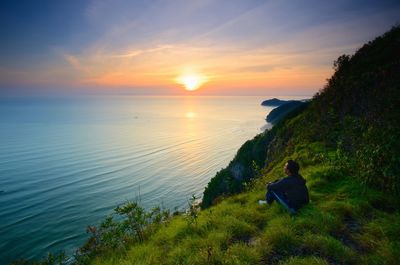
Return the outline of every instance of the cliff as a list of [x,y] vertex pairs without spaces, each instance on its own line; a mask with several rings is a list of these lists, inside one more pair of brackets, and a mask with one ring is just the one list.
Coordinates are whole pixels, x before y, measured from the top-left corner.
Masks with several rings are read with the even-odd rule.
[[[398,126],[400,122],[398,107],[400,103],[400,67],[400,54],[399,27],[395,27],[390,31],[361,47],[353,56],[345,55],[340,56],[334,63],[335,72],[321,91],[315,95],[311,101],[299,108],[295,108],[290,112],[270,130],[258,136],[253,140],[246,143],[239,151],[227,168],[219,172],[206,188],[204,194],[203,207],[209,207],[209,202],[234,193],[241,188],[256,175],[252,168],[269,168],[277,161],[291,154],[297,145],[311,144],[317,142],[323,143],[328,148],[335,150],[346,168],[361,181],[375,187],[392,192],[400,192],[400,171],[396,162],[399,158],[400,151]],[[242,167],[240,180],[232,175],[232,167],[239,163]],[[256,150],[264,150],[265,156],[262,160]],[[222,188],[231,185],[237,189],[226,191]],[[235,175],[239,175],[236,169]]]

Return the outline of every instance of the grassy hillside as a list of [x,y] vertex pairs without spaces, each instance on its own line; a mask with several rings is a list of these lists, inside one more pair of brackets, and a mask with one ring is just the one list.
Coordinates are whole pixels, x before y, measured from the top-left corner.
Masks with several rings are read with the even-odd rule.
[[[92,236],[77,257],[77,263],[86,264],[400,264],[400,214],[399,210],[400,172],[400,111],[400,28],[396,27],[384,35],[365,45],[352,56],[342,55],[334,64],[335,73],[328,81],[326,87],[314,96],[310,103],[292,112],[270,130],[245,143],[227,168],[217,173],[206,187],[201,211],[194,201],[187,213],[177,213],[173,215],[156,207],[148,213],[134,202],[116,209],[117,219],[107,218],[99,228],[89,228]],[[300,173],[307,179],[311,202],[293,217],[276,203],[271,206],[258,205],[258,200],[264,198],[265,183],[283,176],[283,165],[289,158],[298,161],[301,167]]]
[[183,215],[177,216],[164,223],[142,243],[131,243],[126,249],[110,250],[91,260],[89,264],[399,264],[400,230],[400,218],[396,198],[362,185],[351,176],[338,169],[331,157],[335,157],[335,150],[329,151],[321,142],[311,145],[297,146],[291,156],[303,165],[302,174],[306,176],[311,193],[311,203],[294,216],[290,216],[283,208],[276,204],[270,206],[258,205],[257,201],[264,196],[264,183],[277,177],[282,177],[282,166],[287,157],[273,167],[264,175],[252,183],[246,192],[225,199],[217,205],[199,212],[195,221]]

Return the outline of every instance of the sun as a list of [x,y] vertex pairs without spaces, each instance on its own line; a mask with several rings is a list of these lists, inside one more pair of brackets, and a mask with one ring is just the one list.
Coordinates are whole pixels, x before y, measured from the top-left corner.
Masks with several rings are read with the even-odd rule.
[[179,77],[176,79],[177,83],[183,85],[186,90],[189,91],[193,91],[199,89],[206,81],[205,77],[199,74],[186,74],[188,75],[183,75]]

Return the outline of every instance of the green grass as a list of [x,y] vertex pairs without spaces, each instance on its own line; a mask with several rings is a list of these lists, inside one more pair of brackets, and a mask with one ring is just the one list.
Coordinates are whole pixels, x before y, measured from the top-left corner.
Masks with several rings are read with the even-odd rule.
[[254,183],[246,192],[224,199],[221,203],[200,212],[196,223],[189,223],[184,216],[173,217],[167,224],[163,224],[142,243],[132,243],[126,251],[108,251],[90,260],[89,264],[301,264],[400,264],[400,216],[396,206],[396,198],[365,186],[351,177],[344,174],[327,162],[315,161],[313,153],[316,149],[325,156],[330,156],[319,144],[309,147],[301,147],[296,149],[294,156],[303,166],[302,171],[310,191],[311,202],[295,216],[290,215],[278,203],[270,206],[258,205],[257,200],[263,199],[265,183],[281,175],[284,160],[278,163]]

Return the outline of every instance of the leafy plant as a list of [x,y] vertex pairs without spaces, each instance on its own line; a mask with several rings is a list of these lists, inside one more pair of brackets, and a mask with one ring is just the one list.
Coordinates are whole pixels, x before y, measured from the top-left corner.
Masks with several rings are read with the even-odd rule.
[[190,225],[192,225],[194,223],[196,226],[197,224],[198,215],[200,211],[200,205],[198,201],[198,198],[193,194],[191,198],[189,199],[188,203],[188,207],[186,215],[187,220],[189,224]]
[[76,253],[76,260],[80,263],[84,263],[90,257],[102,252],[109,250],[117,249],[121,251],[125,250],[128,243],[135,242],[142,242],[152,233],[156,231],[160,224],[165,223],[170,219],[170,210],[164,210],[158,206],[153,208],[149,211],[146,210],[136,202],[127,201],[129,202],[115,208],[114,212],[118,217],[116,221],[113,216],[108,216],[98,227],[94,226],[88,226],[87,231],[90,235],[89,239],[86,242]]

